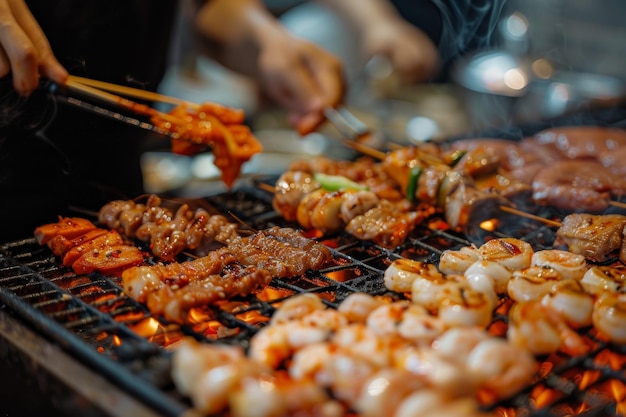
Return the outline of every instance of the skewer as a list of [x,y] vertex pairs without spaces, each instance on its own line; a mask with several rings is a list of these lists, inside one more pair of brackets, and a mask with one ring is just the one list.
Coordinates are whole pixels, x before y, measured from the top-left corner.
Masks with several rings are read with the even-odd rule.
[[626,209],[626,203],[615,201],[609,201],[609,203],[608,204],[615,207]]
[[270,185],[266,183],[260,182],[257,186],[262,190],[268,192],[272,194],[274,194],[276,191],[275,187]]
[[176,105],[183,105],[194,108],[200,106],[196,103],[170,96],[165,95],[158,93],[135,88],[87,78],[71,75],[68,78],[69,81],[78,83],[110,92],[125,95],[129,97],[151,101],[159,102]]
[[555,221],[538,216],[507,206],[502,205],[498,208],[502,211],[513,214],[523,217],[535,220],[546,224],[550,226],[561,227],[562,223]]
[[67,87],[87,95],[121,107],[142,115],[159,117],[169,122],[177,124],[184,123],[184,121],[172,115],[162,112],[144,104],[138,103],[117,95],[86,85],[79,83],[72,79],[68,79],[66,83]]
[[345,139],[342,142],[346,145],[353,148],[359,152],[378,160],[384,160],[386,156],[386,153],[373,148],[353,140]]

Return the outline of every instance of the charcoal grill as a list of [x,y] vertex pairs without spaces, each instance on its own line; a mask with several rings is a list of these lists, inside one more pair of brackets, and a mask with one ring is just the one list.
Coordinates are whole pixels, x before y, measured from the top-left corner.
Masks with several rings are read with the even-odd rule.
[[[62,267],[47,247],[40,246],[31,237],[0,245],[0,352],[4,369],[1,378],[7,415],[29,415],[43,411],[45,415],[126,416],[194,416],[195,412],[188,401],[178,394],[169,376],[171,351],[178,341],[188,336],[207,343],[219,342],[247,346],[252,335],[268,320],[278,303],[293,295],[310,292],[318,294],[329,307],[336,307],[349,295],[358,291],[398,298],[398,294],[388,293],[383,283],[383,271],[397,257],[406,257],[435,264],[443,250],[460,248],[471,243],[467,236],[437,227],[441,220],[435,216],[419,225],[402,246],[390,250],[343,234],[321,238],[331,248],[335,261],[332,266],[291,279],[273,280],[268,288],[254,295],[220,304],[191,324],[181,325],[168,323],[152,316],[146,308],[125,295],[117,278],[99,274],[77,275],[69,268]],[[511,399],[486,406],[508,416],[561,416],[568,415],[601,416],[624,414],[626,407],[626,347],[603,342],[591,330],[584,335],[595,347],[588,356],[575,358],[552,354],[541,365],[541,378]],[[251,183],[235,191],[206,197],[206,202],[222,213],[232,214],[252,228],[259,229],[275,226],[290,226],[272,210],[270,194]],[[529,242],[536,250],[550,248],[556,232],[542,222],[516,217],[501,222],[512,227],[488,232],[495,237],[514,236]],[[490,329],[493,333],[502,334],[506,321],[505,303],[498,310]],[[528,131],[516,130],[508,134],[522,138]],[[255,178],[271,185],[276,178]],[[35,407],[34,397],[43,405]]]

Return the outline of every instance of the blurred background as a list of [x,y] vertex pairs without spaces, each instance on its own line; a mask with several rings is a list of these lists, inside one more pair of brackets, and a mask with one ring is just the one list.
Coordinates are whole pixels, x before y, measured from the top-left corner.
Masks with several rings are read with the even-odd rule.
[[[493,46],[456,58],[437,82],[415,85],[402,85],[387,61],[377,56],[365,61],[359,55],[359,39],[337,15],[313,1],[299,0],[267,0],[266,4],[291,32],[325,47],[343,59],[350,88],[346,98],[346,107],[387,141],[404,145],[425,141],[477,134],[486,130],[553,118],[599,107],[621,105],[626,94],[626,3],[622,0],[508,0],[494,28]],[[355,155],[336,140],[338,133],[330,126],[324,126],[316,133],[302,139],[285,124],[280,110],[263,101],[251,80],[227,70],[195,51],[190,33],[191,4],[181,3],[170,68],[160,88],[162,93],[197,102],[213,101],[245,110],[248,122],[266,150],[244,166],[243,176],[280,174],[291,160],[332,153],[335,158],[351,158]],[[186,158],[158,149],[146,152],[142,161],[148,191],[196,197],[222,191],[223,187],[209,153]]]

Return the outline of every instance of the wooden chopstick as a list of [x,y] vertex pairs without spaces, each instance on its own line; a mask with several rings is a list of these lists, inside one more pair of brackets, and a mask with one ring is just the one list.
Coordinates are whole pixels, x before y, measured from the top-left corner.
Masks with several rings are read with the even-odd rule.
[[150,101],[159,102],[176,105],[183,105],[194,108],[199,106],[199,104],[178,98],[136,88],[101,81],[73,75],[70,75],[67,80],[73,83],[78,83],[105,91],[123,95],[137,99],[141,99]]
[[142,115],[151,116],[149,117],[156,116],[173,123],[180,123],[184,121],[170,114],[162,112],[144,104],[138,103],[120,96],[102,90],[98,88],[86,85],[76,81],[72,78],[68,78],[65,85],[69,88],[91,97],[96,98]]

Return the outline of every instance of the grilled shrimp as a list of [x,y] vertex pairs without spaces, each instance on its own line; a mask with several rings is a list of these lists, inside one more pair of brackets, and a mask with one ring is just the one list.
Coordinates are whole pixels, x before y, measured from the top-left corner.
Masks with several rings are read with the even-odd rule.
[[507,285],[507,292],[510,298],[517,302],[526,302],[540,299],[551,291],[558,282],[562,281],[561,273],[551,268],[547,268],[536,266],[532,266],[522,270],[514,271]]
[[377,368],[389,366],[393,354],[396,347],[407,344],[408,342],[396,337],[387,337],[383,338],[378,336],[367,325],[360,323],[355,323],[339,328],[335,333],[331,341],[336,347],[344,353],[352,357],[366,362]]
[[595,296],[599,296],[607,292],[613,292],[618,291],[620,287],[625,283],[622,275],[615,276],[612,274],[610,269],[606,270],[595,266],[588,269],[583,276],[580,282],[585,290],[587,292]]
[[347,318],[349,322],[365,323],[366,320],[369,314],[378,307],[384,304],[385,302],[367,293],[358,292],[350,294],[339,306],[337,310]]
[[361,357],[357,357],[342,351],[333,354],[325,363],[325,368],[316,376],[316,382],[330,390],[334,397],[349,404],[353,404],[360,394],[362,388],[376,371],[378,367]]
[[387,268],[384,273],[384,279],[385,287],[390,290],[401,293],[411,292],[412,290],[414,281],[418,279],[429,280],[433,280],[437,281],[443,279],[443,275],[438,271],[435,265],[409,259],[401,258],[393,261]]
[[185,395],[189,395],[193,389],[198,379],[205,371],[221,364],[232,363],[245,359],[245,354],[242,348],[238,346],[202,344],[193,339],[189,338],[180,343],[174,351],[172,358],[172,378],[178,390]]
[[428,345],[445,330],[446,326],[441,320],[428,314],[425,308],[409,301],[398,301],[393,303],[385,304],[372,311],[367,319],[366,324],[374,333],[380,337],[398,336],[419,344]]
[[438,390],[428,389],[423,389],[408,396],[400,403],[393,417],[413,417],[417,416],[424,417],[486,417],[491,415],[480,410],[480,405],[477,400],[471,397],[453,398],[446,394]]
[[468,267],[464,273],[465,276],[471,279],[478,280],[488,277],[492,281],[493,289],[497,294],[505,294],[507,290],[507,285],[512,275],[511,271],[499,263],[482,259],[484,260],[477,260]]
[[293,380],[272,376],[267,376],[263,378],[244,378],[236,388],[229,394],[230,402],[230,416],[235,417],[274,417],[300,414],[321,417],[339,417],[344,415],[343,407],[337,402],[330,399],[324,389],[310,380]]
[[411,287],[411,298],[413,302],[423,306],[430,311],[437,311],[443,296],[442,293],[447,287],[451,286],[453,287],[458,285],[451,280],[446,279],[442,274],[437,271],[431,274],[425,274],[415,275]]
[[296,321],[288,321],[284,323],[267,326],[263,328],[250,339],[249,357],[276,369],[297,350],[308,345],[327,341],[335,330],[346,325],[348,320],[334,310],[315,310]]
[[461,326],[470,326],[474,325],[478,326],[485,327],[491,322],[494,305],[489,297],[481,292],[474,290],[467,285],[457,281],[454,285],[448,285],[439,296],[439,300],[438,317],[446,324],[450,327]]
[[608,292],[601,295],[595,302],[592,317],[593,325],[613,342],[621,344],[626,343],[626,326],[623,325],[626,321],[626,292],[620,291]]
[[493,239],[485,243],[478,248],[478,252],[482,260],[484,260],[496,262],[511,270],[518,270],[526,268],[531,265],[531,261],[534,251],[529,243],[515,238],[501,238],[497,239]]
[[325,342],[308,345],[302,348],[294,354],[288,370],[290,376],[294,379],[303,379],[307,378],[324,380],[323,376],[318,375],[323,371],[325,364],[336,351],[336,349],[330,344]]
[[429,386],[444,391],[453,397],[475,394],[479,380],[469,372],[463,361],[456,357],[445,356],[440,352],[431,348],[417,348],[413,346],[407,346],[394,349],[394,366],[398,368],[403,369],[424,379]]
[[518,392],[530,382],[537,369],[537,364],[531,353],[522,348],[513,345],[506,340],[494,337],[482,341],[475,346],[467,357],[467,366],[470,371],[481,379],[481,388],[501,399],[509,397]]
[[473,246],[465,246],[457,250],[453,250],[449,249],[442,252],[438,266],[440,271],[445,274],[462,274],[475,262],[479,259],[479,254],[477,248]]
[[456,281],[464,283],[472,289],[486,296],[494,309],[499,303],[499,299],[495,289],[495,284],[494,280],[491,276],[484,273],[484,270],[467,270],[470,272],[463,275],[452,275]]
[[532,265],[547,268],[552,268],[559,272],[563,279],[571,279],[580,280],[584,275],[587,269],[586,258],[582,255],[573,253],[568,251],[553,249],[541,250],[534,253],[532,257]]
[[467,326],[463,327],[452,328],[448,330],[437,339],[432,345],[433,348],[448,357],[455,358],[467,356],[476,345],[490,337],[489,333],[484,329],[478,326]]
[[304,293],[295,296],[288,299],[276,310],[272,316],[271,321],[272,324],[278,324],[299,319],[308,314],[316,310],[322,310],[326,308],[320,298],[314,294],[310,293]]
[[594,303],[594,299],[590,294],[586,293],[579,281],[573,280],[565,280],[559,282],[553,287],[551,291],[542,298],[541,303],[551,309],[557,312],[560,316],[564,318],[568,325],[574,328],[578,328],[591,325],[592,321],[592,314]]
[[406,397],[412,393],[425,387],[425,384],[422,379],[405,371],[391,368],[385,368],[378,371],[369,377],[363,386],[359,395],[351,405],[360,416],[367,417],[377,417],[385,415],[393,415],[400,402]]
[[532,302],[516,303],[509,313],[509,326],[506,337],[515,345],[523,348],[536,355],[549,354],[560,350],[573,356],[583,354],[589,350],[582,337],[570,328],[562,317],[556,312],[550,308],[542,305],[540,301],[530,301]]

